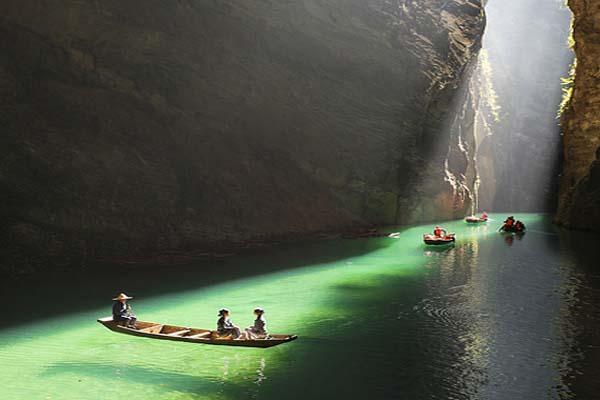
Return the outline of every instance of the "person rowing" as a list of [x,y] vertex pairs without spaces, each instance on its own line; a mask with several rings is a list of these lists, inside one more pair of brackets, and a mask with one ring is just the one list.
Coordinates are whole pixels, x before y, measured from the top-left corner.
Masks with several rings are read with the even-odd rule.
[[113,320],[117,322],[121,325],[131,328],[135,328],[135,324],[137,319],[130,306],[126,301],[133,298],[121,292],[118,296],[112,299],[114,302],[112,310]]
[[219,318],[217,322],[217,332],[219,336],[224,337],[230,336],[234,339],[244,338],[239,327],[233,324],[229,318],[230,313],[228,309],[224,308],[218,311]]

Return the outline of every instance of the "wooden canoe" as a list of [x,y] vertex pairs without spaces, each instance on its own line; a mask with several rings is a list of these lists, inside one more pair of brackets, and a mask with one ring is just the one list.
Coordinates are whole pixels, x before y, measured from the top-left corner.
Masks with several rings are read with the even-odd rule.
[[219,337],[215,331],[204,329],[192,328],[142,321],[136,321],[136,328],[131,328],[119,325],[112,317],[98,318],[98,322],[114,332],[153,339],[177,341],[201,344],[220,345],[250,347],[265,348],[274,346],[295,340],[297,335],[270,335],[264,339],[244,339],[236,340],[224,337]]

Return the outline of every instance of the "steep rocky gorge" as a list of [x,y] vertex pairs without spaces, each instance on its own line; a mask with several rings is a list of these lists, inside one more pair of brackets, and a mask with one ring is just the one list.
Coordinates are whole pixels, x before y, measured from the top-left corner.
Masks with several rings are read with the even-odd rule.
[[477,69],[472,79],[478,80],[471,85],[479,100],[476,108],[478,116],[474,125],[477,147],[477,165],[480,177],[479,204],[480,209],[511,212],[520,211],[532,212],[551,211],[555,209],[560,157],[560,130],[557,116],[562,97],[560,79],[567,76],[574,56],[568,45],[570,33],[571,12],[562,0],[489,0],[486,6],[488,22]]
[[558,222],[570,228],[600,230],[600,61],[600,3],[596,1],[569,0],[569,5],[573,12],[573,35],[577,60],[574,83],[571,99],[562,119],[564,153],[563,170],[559,196]]
[[279,238],[378,224],[402,223],[462,216],[471,205],[475,176],[469,136],[460,127],[471,123],[469,110],[463,110],[459,121],[453,120],[469,92],[460,86],[480,47],[485,20],[480,0],[308,0],[298,1],[232,0],[210,1],[64,1],[59,5],[44,1],[23,0],[0,5],[0,177],[2,224],[0,228],[0,270],[13,274],[58,266],[84,265],[98,259],[124,259],[165,253],[227,247],[245,241]]

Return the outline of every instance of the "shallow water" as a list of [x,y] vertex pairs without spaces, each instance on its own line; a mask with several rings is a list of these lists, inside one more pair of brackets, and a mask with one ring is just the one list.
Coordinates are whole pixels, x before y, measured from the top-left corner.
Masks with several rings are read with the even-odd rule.
[[[431,227],[402,228],[399,238],[337,240],[272,249],[262,254],[232,258],[218,263],[172,268],[122,270],[118,275],[108,267],[104,274],[92,274],[2,287],[6,309],[18,310],[0,331],[0,393],[3,399],[323,399],[589,399],[600,398],[600,385],[597,374],[600,363],[600,272],[593,257],[600,237],[562,232],[551,226],[543,215],[518,215],[530,228],[522,238],[496,233],[501,215],[487,225],[473,226],[457,221],[445,225],[459,237],[455,247],[429,249],[420,243],[422,233]],[[233,322],[245,326],[252,322],[251,308],[258,305],[264,306],[270,332],[299,334],[297,341],[268,349],[242,349],[150,340],[114,334],[94,321],[110,313],[110,296],[123,289],[137,298],[131,303],[140,319],[200,327],[213,327],[219,307],[231,308]]]

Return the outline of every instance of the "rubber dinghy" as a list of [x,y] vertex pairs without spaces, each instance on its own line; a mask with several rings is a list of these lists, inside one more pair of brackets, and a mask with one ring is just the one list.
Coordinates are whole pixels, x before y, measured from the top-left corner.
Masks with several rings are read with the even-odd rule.
[[448,234],[447,234],[443,237],[437,237],[431,234],[424,234],[423,236],[423,240],[425,244],[430,245],[446,245],[451,244],[455,242],[455,235],[454,233],[450,233]]
[[232,339],[229,337],[221,337],[214,331],[205,329],[193,328],[142,321],[136,321],[136,328],[131,328],[119,325],[112,317],[98,318],[98,322],[114,332],[153,339],[177,341],[200,344],[219,345],[264,348],[271,347],[298,339],[296,335],[283,335],[269,334],[266,338],[260,339]]
[[524,234],[526,230],[526,229],[523,225],[523,228],[517,228],[511,227],[511,228],[503,226],[499,229],[499,232],[503,233],[512,234]]
[[465,221],[468,223],[477,224],[479,223],[483,223],[487,222],[488,219],[486,218],[482,218],[474,216],[469,216],[465,218]]

